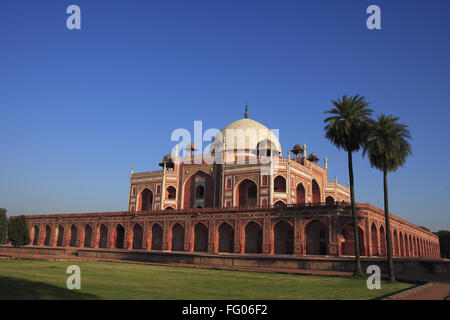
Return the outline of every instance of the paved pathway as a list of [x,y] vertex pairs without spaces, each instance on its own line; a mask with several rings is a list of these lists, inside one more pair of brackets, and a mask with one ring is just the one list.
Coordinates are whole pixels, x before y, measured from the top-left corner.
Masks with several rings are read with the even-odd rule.
[[429,282],[425,284],[415,288],[398,293],[386,298],[388,300],[450,300],[450,283]]
[[[79,257],[71,255],[53,255],[37,254],[21,253],[22,258],[56,261],[99,261],[142,264],[153,265],[160,265],[180,267],[201,268],[209,269],[230,270],[277,273],[298,274],[320,275],[333,276],[351,276],[352,272],[327,271],[319,270],[310,270],[283,268],[263,268],[236,266],[200,265],[181,263],[160,263],[137,261],[88,257]],[[420,283],[425,284],[416,287],[385,298],[387,300],[450,300],[450,277],[431,274],[398,274],[396,280]],[[9,252],[0,252],[0,259],[6,259],[17,258],[17,253]]]

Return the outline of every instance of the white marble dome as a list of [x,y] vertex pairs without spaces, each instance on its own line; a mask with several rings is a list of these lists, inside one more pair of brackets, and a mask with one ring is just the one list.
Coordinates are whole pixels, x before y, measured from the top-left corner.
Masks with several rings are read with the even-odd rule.
[[231,146],[234,141],[234,148],[240,150],[244,149],[253,150],[257,150],[258,147],[265,147],[269,141],[269,148],[273,151],[271,152],[281,154],[282,150],[279,140],[275,134],[270,129],[258,122],[248,118],[243,118],[228,125],[221,130],[221,134],[216,135],[214,141],[211,145],[210,150],[222,150],[224,141],[225,141],[227,149],[233,149]]

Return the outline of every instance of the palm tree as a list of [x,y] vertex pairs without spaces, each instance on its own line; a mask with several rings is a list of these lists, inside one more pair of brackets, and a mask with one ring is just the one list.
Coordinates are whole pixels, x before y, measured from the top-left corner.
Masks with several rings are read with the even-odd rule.
[[407,156],[412,154],[410,145],[407,140],[412,138],[406,125],[398,123],[399,117],[386,116],[381,114],[376,121],[372,123],[371,130],[363,148],[363,156],[367,154],[372,167],[375,167],[383,172],[384,196],[384,206],[385,216],[386,236],[388,263],[390,281],[395,281],[394,267],[392,257],[392,242],[391,238],[389,214],[388,203],[388,196],[387,173],[396,171],[399,166],[403,166],[406,161]]
[[364,101],[364,97],[360,97],[359,95],[347,97],[347,95],[343,95],[342,100],[332,101],[334,108],[324,113],[333,115],[324,120],[326,134],[326,138],[332,142],[338,149],[342,149],[347,152],[350,184],[351,210],[354,228],[355,250],[355,275],[363,276],[360,259],[358,226],[357,225],[354,191],[353,166],[352,161],[352,153],[358,151],[364,144],[370,125],[372,110],[368,108],[368,103]]

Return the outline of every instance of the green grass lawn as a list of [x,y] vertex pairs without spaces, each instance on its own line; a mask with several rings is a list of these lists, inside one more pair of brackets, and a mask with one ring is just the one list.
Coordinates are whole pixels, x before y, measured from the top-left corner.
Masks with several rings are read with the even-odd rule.
[[[372,299],[412,287],[412,284],[382,282],[380,291],[367,289],[365,280],[346,277],[314,276],[203,269],[122,263],[75,261],[46,261],[26,260],[0,260],[0,299],[197,299],[201,300],[206,299]],[[66,268],[73,263],[81,268],[81,290],[69,290],[66,286],[67,277]]]

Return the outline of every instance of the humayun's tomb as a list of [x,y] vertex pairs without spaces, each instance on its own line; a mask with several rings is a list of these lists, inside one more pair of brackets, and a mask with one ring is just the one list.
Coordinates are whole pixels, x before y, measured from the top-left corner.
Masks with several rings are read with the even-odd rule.
[[[278,138],[265,126],[248,118],[246,112],[245,117],[230,124],[221,131],[221,139],[214,139],[208,154],[196,154],[193,142],[188,147],[188,152],[178,158],[178,152],[167,155],[160,164],[163,170],[131,174],[128,211],[96,213],[28,215],[27,220],[31,240],[30,247],[72,247],[76,249],[136,251],[159,254],[172,251],[191,253],[204,253],[214,256],[223,253],[242,255],[248,254],[279,255],[298,257],[313,255],[324,255],[330,257],[349,256],[354,255],[354,235],[351,212],[349,188],[334,181],[329,181],[326,157],[321,167],[314,153],[307,157],[305,145],[289,150],[284,159]],[[391,214],[391,225],[393,253],[396,257],[440,259],[439,241],[437,235]],[[361,256],[384,256],[386,252],[384,211],[366,203],[357,203],[357,212]],[[263,140],[257,133],[256,138],[246,139],[243,147],[230,149],[226,144],[235,139],[227,133],[239,129],[266,133]],[[276,160],[277,170],[263,170],[271,165],[253,160],[258,157],[263,144],[266,156]],[[209,161],[219,153],[223,161]]]

